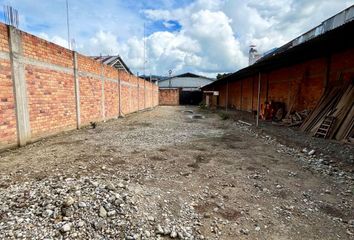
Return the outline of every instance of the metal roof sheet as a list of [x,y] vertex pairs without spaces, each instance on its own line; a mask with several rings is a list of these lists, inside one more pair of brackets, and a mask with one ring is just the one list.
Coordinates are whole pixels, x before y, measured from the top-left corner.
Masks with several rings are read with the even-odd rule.
[[122,70],[124,70],[131,74],[133,74],[122,59],[119,55],[115,56],[95,56],[90,58],[94,58],[92,59],[99,61],[106,65],[114,67],[117,69]]
[[[178,77],[173,77],[169,79],[163,80],[159,82],[159,87],[163,87],[184,88],[199,88],[204,86],[213,82],[214,80],[209,78],[203,77],[180,77],[176,76]],[[171,81],[171,85],[170,83]]]

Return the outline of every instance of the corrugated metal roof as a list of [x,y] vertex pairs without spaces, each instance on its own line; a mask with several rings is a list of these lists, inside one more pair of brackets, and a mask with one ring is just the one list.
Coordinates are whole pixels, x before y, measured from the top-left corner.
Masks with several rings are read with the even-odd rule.
[[[223,83],[227,81],[234,81],[262,71],[268,71],[275,68],[295,63],[301,61],[330,54],[332,52],[338,51],[352,45],[354,41],[352,32],[354,25],[354,5],[325,21],[319,26],[313,29],[265,56],[255,63],[234,73],[220,79],[204,87],[210,86]],[[344,22],[338,21],[336,25],[331,25],[331,21],[336,18],[340,19],[341,18],[336,16],[342,16],[343,12],[345,16]],[[313,36],[316,31],[321,31],[317,28],[322,27],[328,29],[320,35]],[[302,37],[306,38],[307,33],[309,37],[305,40],[298,40]],[[295,45],[294,41],[298,41],[299,43]],[[327,23],[331,26],[326,26]]]
[[322,22],[321,24],[289,42],[286,44],[267,54],[263,54],[265,55],[257,61],[255,62],[259,62],[270,57],[283,52],[296,46],[304,43],[327,32],[339,27],[345,24],[354,20],[354,5],[352,5],[352,6],[344,10],[330,18]]
[[172,87],[173,88],[200,88],[208,84],[212,83],[215,79],[212,79],[197,75],[189,73],[179,75],[159,82],[159,87],[164,88]]
[[93,59],[101,62],[106,65],[114,67],[119,70],[124,70],[129,73],[132,74],[133,74],[122,59],[119,55],[115,56],[96,56],[92,57]]

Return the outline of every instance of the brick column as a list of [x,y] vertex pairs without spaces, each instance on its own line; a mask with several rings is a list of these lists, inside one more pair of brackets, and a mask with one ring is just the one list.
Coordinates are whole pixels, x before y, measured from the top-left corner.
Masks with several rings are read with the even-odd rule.
[[30,141],[31,137],[31,133],[29,115],[27,93],[27,89],[25,77],[25,67],[22,61],[21,63],[22,53],[22,43],[21,34],[19,30],[11,26],[8,26],[9,38],[10,59],[11,65],[14,94],[16,113],[17,135],[18,141],[18,145],[23,146]]

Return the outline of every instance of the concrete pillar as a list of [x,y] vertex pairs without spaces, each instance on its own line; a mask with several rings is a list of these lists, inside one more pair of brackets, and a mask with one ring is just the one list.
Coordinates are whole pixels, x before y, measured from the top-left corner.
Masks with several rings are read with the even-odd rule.
[[150,78],[151,93],[151,108],[155,107],[154,106],[154,97],[153,94],[154,96],[153,88],[153,84]]
[[121,81],[119,75],[119,70],[117,70],[118,84],[118,102],[119,100],[118,105],[118,117],[121,117]]
[[131,79],[131,75],[129,75],[129,111],[131,114],[132,110],[132,88]]
[[104,66],[105,65],[101,64],[101,79],[102,85],[101,92],[102,90],[101,95],[101,105],[102,113],[102,117],[104,121],[106,120],[105,107],[105,85],[104,70]]
[[8,26],[9,39],[10,59],[11,65],[14,94],[16,113],[17,135],[18,141],[18,145],[23,146],[30,141],[31,137],[31,133],[29,115],[28,104],[27,89],[25,77],[25,65],[21,62],[22,52],[22,43],[21,34],[19,30],[11,26]]
[[140,109],[140,105],[139,107],[140,101],[140,97],[139,93],[140,95],[139,90],[139,78],[137,75],[137,93],[138,107],[138,112]]
[[77,129],[80,129],[81,125],[81,121],[80,104],[80,89],[79,82],[78,67],[77,52],[73,52],[74,70],[74,74],[75,90],[75,94],[76,112],[76,117]]

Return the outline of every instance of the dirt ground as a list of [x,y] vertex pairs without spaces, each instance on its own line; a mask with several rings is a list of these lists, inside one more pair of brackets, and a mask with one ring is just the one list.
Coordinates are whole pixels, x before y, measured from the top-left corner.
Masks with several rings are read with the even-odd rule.
[[[278,142],[269,132],[256,130],[231,119],[222,120],[218,114],[199,110],[194,107],[159,107],[153,110],[131,115],[125,118],[101,123],[94,130],[90,127],[61,134],[18,149],[6,151],[0,154],[0,239],[26,238],[51,239],[162,239],[176,238],[185,239],[354,239],[354,176],[351,166],[334,170],[321,156],[319,146],[313,156],[301,151],[303,146],[292,143],[287,146],[285,140]],[[132,200],[118,206],[128,212],[111,219],[101,212],[100,201],[109,204],[109,195],[113,192],[128,196]],[[73,196],[72,214],[55,215],[55,210],[64,204],[68,196]],[[192,120],[191,113],[184,110],[199,112],[206,118]],[[354,154],[351,147],[343,146],[341,151],[348,156]],[[80,210],[80,200],[88,204],[86,211]],[[77,223],[80,219],[84,222],[94,221],[83,226]],[[96,221],[104,224],[97,227]],[[70,224],[69,230],[65,229],[66,224]]]

